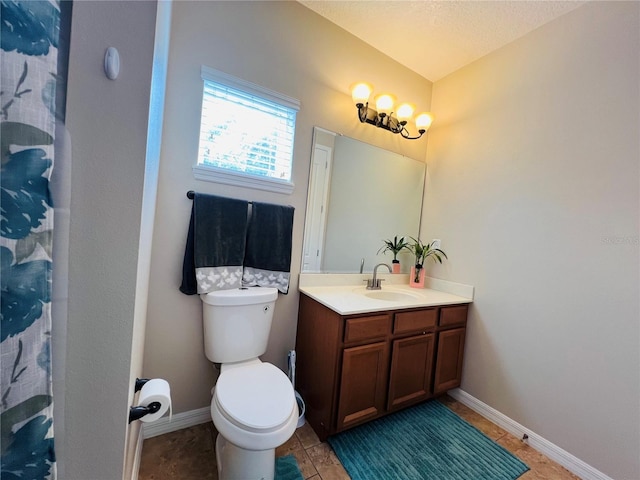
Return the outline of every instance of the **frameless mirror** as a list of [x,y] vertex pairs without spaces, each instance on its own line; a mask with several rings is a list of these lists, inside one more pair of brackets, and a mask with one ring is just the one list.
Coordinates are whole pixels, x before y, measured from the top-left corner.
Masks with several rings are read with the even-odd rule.
[[[420,225],[426,165],[422,162],[319,128],[315,126],[311,158],[310,176],[305,225],[302,266],[302,273],[357,273],[361,271],[361,263],[364,258],[363,272],[370,272],[377,263],[391,263],[393,256],[390,252],[383,254],[378,252],[383,246],[383,240],[391,239],[395,236],[418,237]],[[412,258],[408,251],[398,255],[404,273],[409,271]]]

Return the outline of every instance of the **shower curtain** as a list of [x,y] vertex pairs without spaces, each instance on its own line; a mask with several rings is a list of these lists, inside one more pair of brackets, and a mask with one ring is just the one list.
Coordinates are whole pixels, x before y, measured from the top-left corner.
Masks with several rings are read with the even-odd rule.
[[69,22],[61,22],[61,3],[57,0],[2,0],[0,14],[2,21],[0,44],[1,76],[0,114],[1,174],[0,266],[1,288],[0,345],[0,444],[2,480],[15,479],[56,479],[56,468],[54,446],[52,377],[51,372],[51,328],[53,209],[50,191],[50,179],[55,163],[54,147],[56,118],[60,119],[61,91],[65,89],[67,68],[59,69],[59,45],[61,24],[68,29]]

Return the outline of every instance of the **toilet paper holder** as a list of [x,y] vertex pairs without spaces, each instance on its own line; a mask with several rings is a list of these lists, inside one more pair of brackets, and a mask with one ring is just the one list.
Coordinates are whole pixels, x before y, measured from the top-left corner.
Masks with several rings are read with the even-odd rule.
[[156,413],[160,410],[161,406],[160,402],[153,402],[146,406],[140,406],[130,407],[129,418],[129,424],[133,421],[138,420],[148,414]]
[[134,392],[137,392],[141,390],[142,388],[150,379],[146,378],[136,378]]
[[[128,424],[133,421],[138,420],[148,414],[156,413],[160,410],[161,406],[161,402],[153,402],[146,406],[131,406],[130,408]],[[149,379],[144,379],[136,378],[134,392],[138,392],[142,389],[143,385],[149,381]]]

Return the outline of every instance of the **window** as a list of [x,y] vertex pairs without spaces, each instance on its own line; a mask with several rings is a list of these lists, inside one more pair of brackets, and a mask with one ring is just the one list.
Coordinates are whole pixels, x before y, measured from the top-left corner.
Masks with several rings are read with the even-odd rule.
[[204,66],[201,72],[204,83],[198,158],[194,173],[197,179],[287,193],[294,191],[291,177],[296,114],[299,109],[299,101]]

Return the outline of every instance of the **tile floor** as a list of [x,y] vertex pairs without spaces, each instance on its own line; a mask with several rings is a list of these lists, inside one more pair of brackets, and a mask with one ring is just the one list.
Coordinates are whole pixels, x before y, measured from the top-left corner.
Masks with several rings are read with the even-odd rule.
[[[194,480],[217,479],[214,447],[215,431],[211,422],[144,440],[139,480]],[[445,396],[438,399],[446,406],[525,462],[531,470],[522,475],[519,480],[566,480],[579,478],[556,463],[550,460],[515,437],[450,397]],[[349,480],[350,478],[328,444],[320,441],[308,424],[296,430],[295,436],[275,451],[277,456],[293,454],[296,458],[302,474],[306,480]]]

